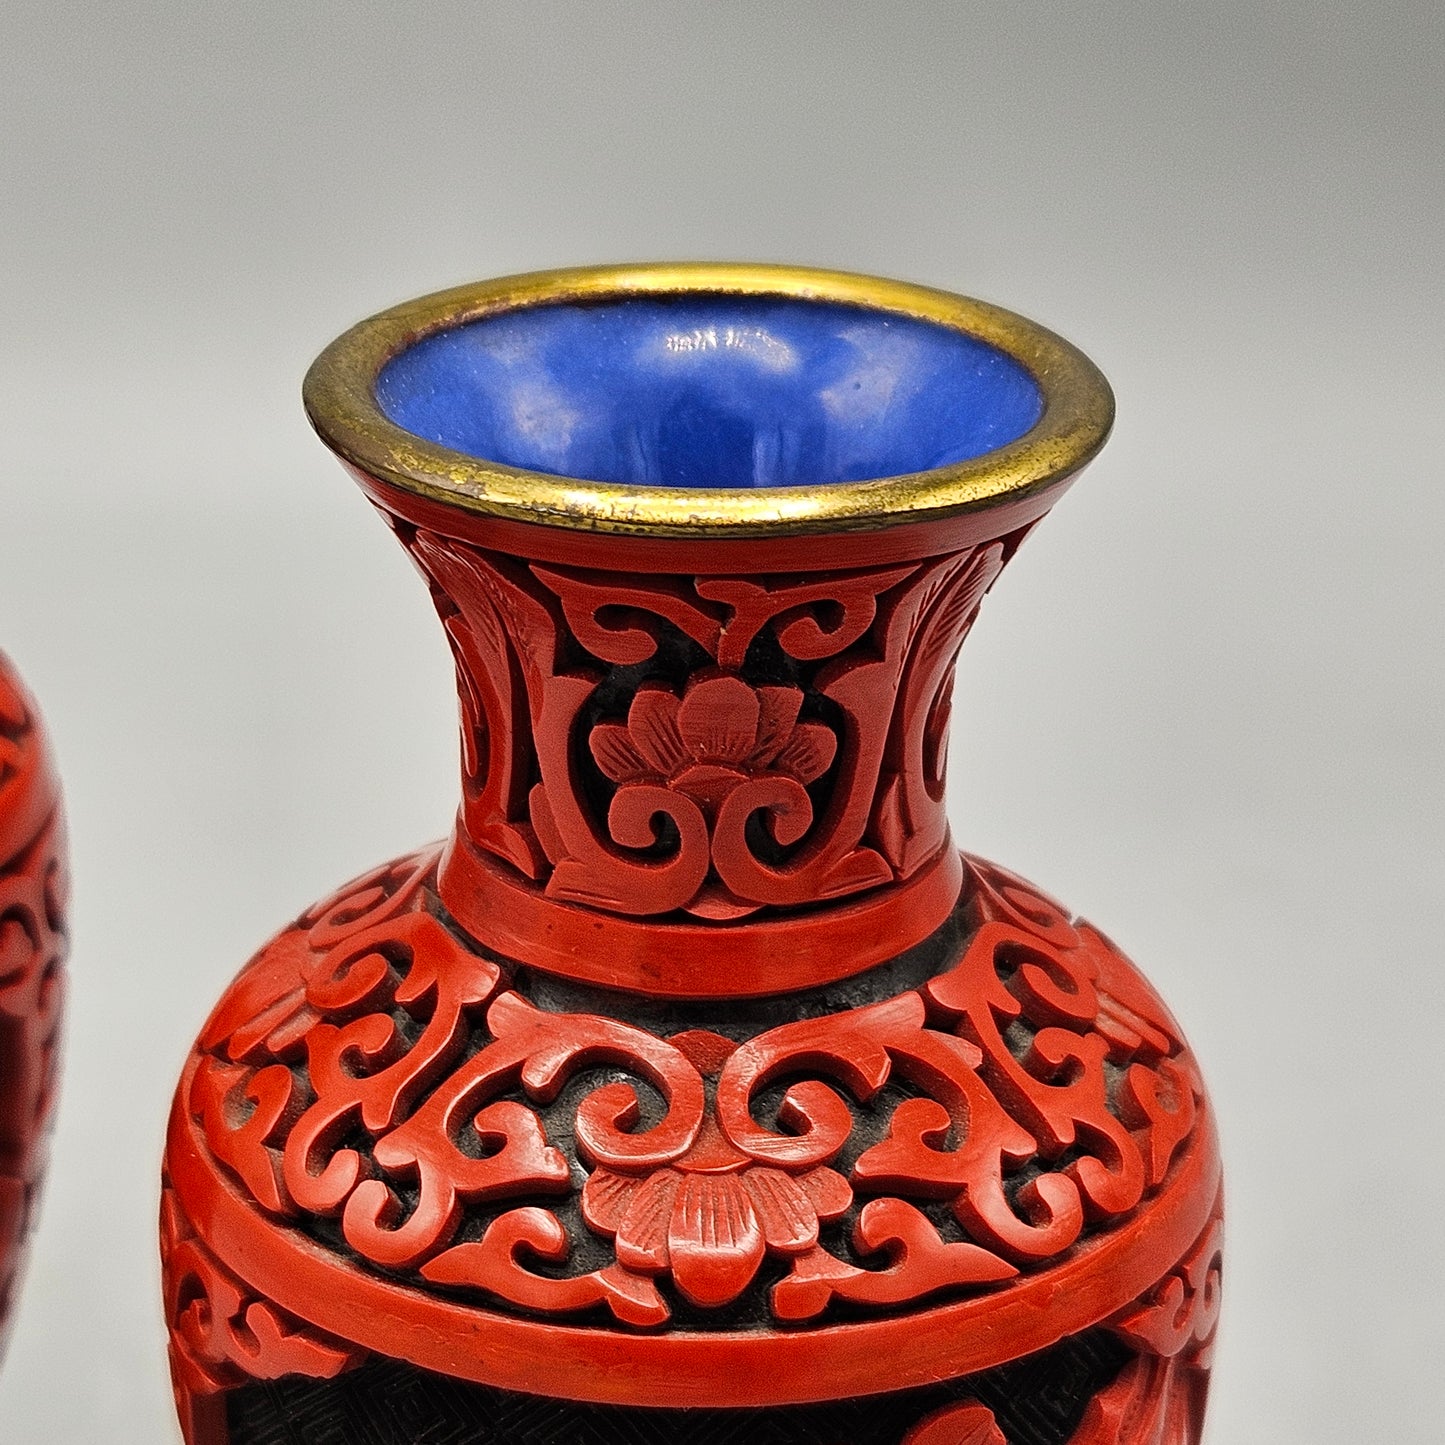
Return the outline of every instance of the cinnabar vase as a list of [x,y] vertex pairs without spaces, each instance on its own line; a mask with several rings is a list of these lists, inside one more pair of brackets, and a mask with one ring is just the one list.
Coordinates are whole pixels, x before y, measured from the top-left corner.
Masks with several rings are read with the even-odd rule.
[[4,1352],[16,1308],[25,1243],[35,1215],[46,1161],[46,1143],[56,1089],[68,891],[64,824],[59,787],[46,735],[34,702],[7,657],[0,652],[0,1357]]
[[163,1245],[176,1400],[190,1445],[608,1442],[791,1445],[1183,1445],[1198,1441],[1219,1294],[1220,1173],[1214,1128],[1194,1056],[1150,985],[1102,933],[1011,872],[955,848],[945,811],[945,756],[956,655],[999,571],[1108,434],[1113,401],[1099,372],[1065,341],[1009,312],[956,296],[870,278],[783,268],[701,265],[606,268],[515,277],[425,298],[367,321],[330,346],[307,376],[307,410],[426,578],[455,657],[461,704],[462,798],[450,839],[382,865],[301,914],[240,972],[200,1034],[175,1097],[165,1169]]

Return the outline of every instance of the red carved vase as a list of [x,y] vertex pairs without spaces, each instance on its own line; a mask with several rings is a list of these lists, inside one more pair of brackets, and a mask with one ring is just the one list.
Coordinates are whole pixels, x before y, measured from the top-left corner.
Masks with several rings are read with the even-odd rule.
[[1105,439],[1113,409],[1106,383],[1078,351],[1025,319],[960,297],[867,278],[761,266],[601,268],[514,278],[429,297],[367,321],[328,348],[307,377],[307,409],[426,578],[456,659],[461,709],[463,796],[450,839],[378,867],[300,915],[245,966],[203,1029],[175,1096],[165,1170],[162,1236],[176,1401],[191,1444],[287,1442],[761,1442],[784,1445],[1188,1445],[1198,1441],[1219,1292],[1219,1158],[1195,1059],[1165,1006],[1108,938],[1019,877],[954,847],[944,808],[945,751],[956,653],[1012,552]]
[[66,937],[67,883],[64,824],[58,783],[39,712],[8,659],[0,652],[0,1356],[4,1351],[15,1307],[25,1242],[37,1205],[46,1159],[45,1145],[55,1093]]

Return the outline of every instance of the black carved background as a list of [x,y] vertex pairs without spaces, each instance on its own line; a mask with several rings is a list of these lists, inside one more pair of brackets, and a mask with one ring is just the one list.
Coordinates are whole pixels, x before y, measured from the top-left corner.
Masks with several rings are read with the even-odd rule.
[[1112,1380],[1130,1355],[1114,1336],[1096,1330],[991,1371],[928,1389],[817,1405],[765,1410],[650,1410],[589,1405],[501,1391],[420,1370],[395,1360],[376,1360],[328,1382],[298,1377],[250,1385],[228,1396],[230,1445],[896,1445],[916,1423],[946,1404],[970,1397],[992,1408],[1009,1445],[1067,1445],[1093,1395]]

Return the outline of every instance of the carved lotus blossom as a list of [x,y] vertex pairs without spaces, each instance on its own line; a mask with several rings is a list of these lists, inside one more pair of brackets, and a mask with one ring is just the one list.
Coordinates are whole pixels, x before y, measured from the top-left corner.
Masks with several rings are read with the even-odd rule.
[[645,782],[663,785],[690,797],[707,811],[714,811],[740,783],[762,776],[785,776],[805,785],[821,777],[833,760],[838,743],[831,729],[819,721],[798,721],[803,695],[797,687],[772,685],[754,687],[734,675],[716,675],[691,678],[681,698],[664,686],[646,683],[633,697],[626,723],[602,723],[592,730],[589,744],[602,773],[618,784]]
[[681,1293],[695,1305],[716,1308],[735,1300],[751,1283],[767,1252],[798,1256],[817,1245],[820,1222],[839,1218],[852,1203],[852,1191],[844,1177],[828,1167],[815,1168],[795,1177],[775,1167],[758,1164],[731,1146],[709,1116],[694,1147],[677,1164],[636,1179],[599,1166],[588,1179],[581,1200],[584,1218],[596,1232],[614,1237],[618,1262],[629,1270],[652,1275],[668,1270]]

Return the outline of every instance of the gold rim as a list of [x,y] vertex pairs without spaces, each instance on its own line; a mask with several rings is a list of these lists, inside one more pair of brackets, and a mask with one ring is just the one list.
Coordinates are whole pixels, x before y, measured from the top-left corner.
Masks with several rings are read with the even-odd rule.
[[[577,268],[506,277],[439,292],[389,309],[355,326],[324,349],[304,378],[303,399],[310,421],[329,447],[361,470],[400,489],[483,515],[578,530],[669,536],[747,536],[871,530],[984,509],[1045,489],[1082,468],[1103,445],[1113,420],[1113,396],[1101,372],[1076,348],[1041,326],[1007,310],[959,295],[871,276],[782,266],[696,263]],[[814,487],[686,489],[603,483],[530,471],[472,457],[426,440],[391,423],[376,403],[374,384],[385,362],[424,336],[500,312],[539,304],[690,293],[810,299],[857,305],[942,324],[990,343],[1023,365],[1041,387],[1045,408],[1032,430],[1006,446],[964,463],[899,476]]]

